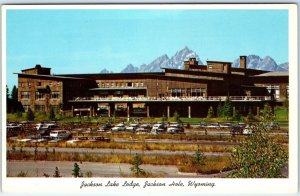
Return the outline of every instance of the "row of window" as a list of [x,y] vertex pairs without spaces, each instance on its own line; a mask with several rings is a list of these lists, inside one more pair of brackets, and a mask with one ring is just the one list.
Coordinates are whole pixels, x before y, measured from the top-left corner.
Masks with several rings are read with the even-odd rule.
[[[26,83],[28,87],[31,87],[32,86],[32,82],[20,82],[19,85],[21,87],[25,87]],[[36,86],[41,86],[42,84],[42,82],[38,82],[37,81]],[[60,86],[60,82],[58,81],[56,81],[55,84],[56,86]],[[48,85],[50,86],[54,85],[51,80]]]
[[[34,105],[34,109],[35,111],[44,112],[45,110],[45,105]],[[26,113],[29,109],[31,107],[29,106],[31,105],[23,105],[23,107]],[[56,105],[52,105],[49,107],[54,109],[55,112],[57,110],[58,106]]]
[[[30,99],[30,96],[31,92],[25,91],[21,91],[21,99]],[[50,98],[53,99],[59,99],[60,93],[59,91],[52,91],[50,94]],[[37,91],[36,93],[35,91],[35,98],[36,100],[40,99],[44,99],[45,97],[45,93],[42,93]]]
[[103,82],[101,83],[97,83],[98,87],[107,88],[122,87],[143,87],[144,85],[144,83],[142,82]]
[[170,88],[168,91],[169,95],[174,96],[205,96],[206,94],[206,89],[204,88],[185,88],[187,89],[183,88]]

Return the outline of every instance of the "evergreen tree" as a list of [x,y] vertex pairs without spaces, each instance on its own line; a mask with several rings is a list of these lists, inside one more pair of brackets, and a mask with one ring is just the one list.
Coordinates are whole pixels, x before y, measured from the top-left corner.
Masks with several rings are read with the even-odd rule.
[[211,105],[208,110],[207,117],[208,118],[212,118],[214,115],[214,111]]
[[231,100],[230,101],[229,97],[227,97],[223,107],[222,109],[222,113],[223,117],[227,117],[225,118],[227,119],[232,116],[233,110],[233,108]]
[[255,121],[255,118],[253,114],[252,115],[252,111],[250,108],[249,111],[246,118],[247,118],[247,122],[251,122]]
[[220,100],[217,107],[217,117],[221,117],[222,115],[222,104]]
[[130,169],[136,177],[137,176],[141,176],[146,174],[146,172],[142,169],[140,167],[141,163],[142,165],[142,160],[140,156],[137,154],[136,154],[132,163],[133,166]]
[[29,108],[27,113],[26,114],[26,120],[31,121],[33,121],[35,117],[33,111],[32,112],[31,108]]
[[55,113],[53,107],[50,108],[49,119],[51,120],[55,120]]
[[72,174],[75,178],[80,177],[80,168],[78,164],[76,163],[74,163],[74,167],[72,171],[74,172]]
[[175,111],[173,115],[175,122],[180,122],[180,117],[177,111]]
[[18,89],[14,84],[11,94],[11,98],[14,100],[18,100]]
[[200,147],[198,144],[197,149],[197,150],[194,156],[194,165],[196,168],[197,173],[200,173],[200,167],[203,163],[204,158],[204,154],[200,151]]
[[53,177],[56,177],[57,178],[61,177],[60,174],[58,167],[56,167],[55,170]]
[[8,100],[10,96],[9,93],[9,89],[7,85],[6,86],[6,97]]
[[237,122],[241,121],[242,116],[241,115],[239,111],[240,110],[236,110],[234,116],[233,114],[233,118],[231,118],[235,121],[239,121]]
[[263,112],[262,110],[261,121],[263,121],[267,123],[274,121],[275,119],[271,106],[269,104],[265,104],[264,107]]

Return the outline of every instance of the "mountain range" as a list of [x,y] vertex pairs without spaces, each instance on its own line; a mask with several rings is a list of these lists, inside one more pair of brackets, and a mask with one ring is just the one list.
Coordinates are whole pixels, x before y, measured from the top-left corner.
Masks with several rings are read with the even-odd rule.
[[[203,66],[203,63],[199,57],[197,53],[187,47],[187,46],[177,52],[171,57],[165,54],[155,59],[148,64],[143,64],[139,66],[135,66],[129,63],[120,73],[125,73],[148,72],[161,72],[164,70],[161,68],[166,68],[183,69],[184,61],[189,59],[189,58],[193,57],[197,59],[199,64]],[[254,69],[272,71],[288,71],[289,64],[288,62],[278,65],[272,57],[268,56],[262,58],[257,55],[248,55],[246,60],[247,64],[247,68]],[[239,57],[232,62],[232,67],[239,67]],[[111,73],[113,72],[103,69],[100,73]]]

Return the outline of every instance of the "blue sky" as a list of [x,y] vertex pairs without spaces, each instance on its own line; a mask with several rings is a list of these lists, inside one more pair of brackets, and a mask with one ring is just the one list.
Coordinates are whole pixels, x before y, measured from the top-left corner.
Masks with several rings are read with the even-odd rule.
[[121,71],[126,65],[131,64],[138,66],[144,63],[149,63],[157,57],[166,54],[170,57],[186,46],[197,53],[203,62],[207,59],[221,61],[232,61],[242,55],[256,54],[262,57],[269,55],[279,64],[288,61],[288,10],[283,10],[7,10],[7,32],[6,36],[7,42],[7,82],[10,89],[17,84],[17,76],[11,73],[19,72],[23,69],[34,67],[37,63],[47,67],[51,67],[54,74],[67,73],[98,73],[104,68],[117,72]]

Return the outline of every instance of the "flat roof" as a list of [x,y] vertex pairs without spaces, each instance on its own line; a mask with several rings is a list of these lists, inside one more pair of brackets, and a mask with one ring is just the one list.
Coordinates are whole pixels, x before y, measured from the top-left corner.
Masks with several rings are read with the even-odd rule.
[[47,75],[35,74],[31,74],[17,73],[13,73],[16,74],[23,76],[29,76],[38,77],[47,78],[62,79],[73,79],[90,80],[86,78],[70,77],[61,76],[53,75]]
[[265,73],[253,76],[254,77],[264,77],[275,76],[273,77],[278,76],[289,76],[289,72],[269,72]]
[[94,91],[101,90],[144,90],[148,89],[144,87],[142,88],[133,88],[130,87],[126,88],[93,88],[88,90],[96,90]]

